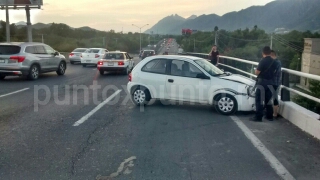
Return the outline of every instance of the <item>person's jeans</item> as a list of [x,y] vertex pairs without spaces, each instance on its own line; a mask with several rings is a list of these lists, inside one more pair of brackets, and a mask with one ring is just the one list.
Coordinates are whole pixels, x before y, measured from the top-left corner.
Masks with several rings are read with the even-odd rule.
[[270,86],[270,88],[266,85],[258,85],[256,91],[255,101],[256,107],[256,119],[262,120],[264,107],[266,107],[266,118],[270,119],[273,118],[273,107],[271,102],[270,104],[270,100],[272,99],[272,91],[269,89],[274,87],[272,85],[268,85]]

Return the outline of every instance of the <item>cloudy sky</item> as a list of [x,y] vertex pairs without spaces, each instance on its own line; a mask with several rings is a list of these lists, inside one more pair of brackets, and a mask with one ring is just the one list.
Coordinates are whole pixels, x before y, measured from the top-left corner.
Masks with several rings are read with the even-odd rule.
[[[44,4],[41,10],[31,10],[32,22],[33,24],[38,22],[49,23],[53,22],[58,23],[64,23],[74,27],[78,27],[87,26],[101,30],[107,30],[114,29],[117,33],[123,29],[124,32],[134,31],[134,32],[139,30],[131,25],[134,24],[141,26],[145,24],[149,24],[149,28],[168,15],[177,14],[186,18],[192,15],[212,14],[214,13],[220,15],[233,11],[238,11],[254,5],[264,5],[274,0],[43,0]],[[10,10],[10,23],[22,21],[26,21],[25,12],[24,10]],[[2,9],[0,19],[5,20],[5,11]]]

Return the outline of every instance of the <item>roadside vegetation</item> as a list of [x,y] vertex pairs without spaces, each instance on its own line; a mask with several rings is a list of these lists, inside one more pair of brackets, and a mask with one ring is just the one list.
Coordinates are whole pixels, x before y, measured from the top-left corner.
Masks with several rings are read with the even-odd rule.
[[[80,47],[87,47],[106,48],[109,50],[120,50],[132,53],[138,53],[140,48],[140,34],[136,33],[128,32],[130,33],[115,32],[114,30],[106,31],[100,31],[87,28],[88,29],[80,28],[76,29],[72,28],[65,24],[60,24],[54,23],[50,26],[39,29],[33,29],[33,42],[42,42],[42,34],[44,38],[44,43],[48,44],[58,51],[63,52],[70,52],[74,49]],[[26,27],[18,27],[13,24],[10,25],[11,37],[11,42],[22,42],[27,41],[27,31]],[[150,44],[157,43],[163,37],[157,35],[149,36],[149,34],[142,34],[142,47],[146,47],[149,43],[149,39],[150,37]],[[0,42],[4,42],[6,39],[6,27],[4,21],[0,21]]]

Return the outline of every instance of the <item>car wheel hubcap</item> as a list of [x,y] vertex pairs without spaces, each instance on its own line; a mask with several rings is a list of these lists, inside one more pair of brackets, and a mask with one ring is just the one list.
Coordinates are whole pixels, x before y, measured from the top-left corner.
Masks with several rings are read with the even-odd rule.
[[64,73],[65,70],[63,62],[60,66],[60,69],[61,73]]
[[32,74],[33,78],[37,78],[39,73],[37,67],[34,67],[32,70]]
[[234,107],[234,102],[231,98],[227,97],[225,97],[221,98],[218,102],[218,106],[221,111],[227,113],[232,111]]
[[139,104],[143,103],[145,101],[146,95],[144,92],[145,91],[140,90],[136,90],[134,93],[134,101]]

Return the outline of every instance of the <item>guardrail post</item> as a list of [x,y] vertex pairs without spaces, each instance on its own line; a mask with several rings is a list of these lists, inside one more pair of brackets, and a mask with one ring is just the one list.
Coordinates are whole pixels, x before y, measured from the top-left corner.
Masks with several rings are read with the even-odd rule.
[[[289,73],[285,72],[282,72],[282,85],[286,87],[289,87],[290,83],[289,85]],[[281,91],[281,100],[284,101],[290,101],[290,92],[287,90],[282,88]]]

